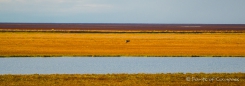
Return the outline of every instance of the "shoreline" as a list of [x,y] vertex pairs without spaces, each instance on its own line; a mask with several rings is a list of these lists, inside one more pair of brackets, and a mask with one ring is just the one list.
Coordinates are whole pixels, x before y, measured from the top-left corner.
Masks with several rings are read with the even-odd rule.
[[124,57],[122,58],[126,57],[124,58],[137,57],[139,58],[144,57],[150,57],[148,58],[155,57],[171,57],[175,58],[176,57],[176,58],[180,57],[193,58],[203,57],[206,58],[216,58],[218,57],[223,58],[238,57],[244,58],[245,56],[231,56],[233,55],[228,56],[136,56],[138,55],[132,56],[125,56],[121,55],[123,56],[117,55],[103,55],[105,56],[101,55],[88,55],[74,56],[63,56],[49,55],[51,56],[47,55],[36,55],[38,56],[25,55],[21,56],[21,55],[19,56],[0,56],[0,58],[16,58],[31,57],[38,57],[36,58],[40,57],[43,58],[41,57],[45,58],[58,57],[56,58],[61,57],[63,57],[74,58],[72,57],[77,58],[81,58],[86,57],[84,58],[89,57],[96,57],[94,58],[99,57],[97,58],[102,57],[100,58],[107,57],[111,58],[115,57],[116,58],[121,57],[119,58]]

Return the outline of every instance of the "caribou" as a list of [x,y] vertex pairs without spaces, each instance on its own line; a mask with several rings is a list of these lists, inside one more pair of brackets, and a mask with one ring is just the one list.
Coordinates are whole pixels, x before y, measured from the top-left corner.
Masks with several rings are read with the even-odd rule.
[[126,40],[125,43],[131,42],[130,41],[130,40]]

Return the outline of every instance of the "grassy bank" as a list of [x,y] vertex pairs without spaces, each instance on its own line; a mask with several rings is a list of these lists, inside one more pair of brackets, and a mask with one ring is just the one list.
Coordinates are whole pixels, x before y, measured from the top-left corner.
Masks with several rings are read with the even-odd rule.
[[[56,33],[34,32],[0,32],[0,56],[3,57],[58,57],[65,56],[80,57],[78,56],[87,57],[119,57],[124,56],[157,57],[179,57],[177,56],[186,57],[245,57],[245,33],[202,33],[196,34],[191,33],[187,34],[169,33],[106,33]],[[130,40],[131,41],[126,43],[126,40]]]
[[33,85],[52,86],[56,85],[67,86],[99,86],[104,85],[123,86],[127,85],[134,86],[148,86],[148,85],[152,86],[167,85],[176,86],[185,85],[192,86],[203,85],[208,86],[206,85],[225,86],[241,86],[245,85],[245,74],[243,73],[185,73],[187,74],[179,73],[168,73],[164,74],[40,74],[18,75],[0,75],[0,84],[1,86],[8,85]]

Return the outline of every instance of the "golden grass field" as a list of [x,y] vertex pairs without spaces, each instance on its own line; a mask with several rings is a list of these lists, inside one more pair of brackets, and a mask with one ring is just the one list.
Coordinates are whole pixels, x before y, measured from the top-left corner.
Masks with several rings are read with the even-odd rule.
[[164,74],[47,74],[39,74],[17,75],[0,75],[0,85],[3,86],[13,86],[11,85],[18,86],[28,86],[32,85],[37,86],[41,85],[42,86],[105,86],[103,85],[110,86],[244,86],[245,84],[245,74],[243,73],[190,73],[185,73],[187,74],[179,73],[168,73]]
[[[41,57],[46,56],[157,56],[170,57],[175,56],[190,57],[196,56],[213,57],[228,57],[245,56],[245,33],[182,33],[63,33],[41,32],[0,32],[0,56],[4,57],[21,56]],[[130,42],[126,43],[125,40],[130,40]]]

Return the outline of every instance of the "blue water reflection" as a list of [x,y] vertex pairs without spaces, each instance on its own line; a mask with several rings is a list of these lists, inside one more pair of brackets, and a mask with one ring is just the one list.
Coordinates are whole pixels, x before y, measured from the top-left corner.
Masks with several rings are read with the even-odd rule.
[[131,58],[123,57],[100,57],[96,58],[90,57],[86,57],[78,58],[80,57],[73,58],[65,57],[59,58],[61,57],[57,58],[0,58],[0,74],[36,74],[34,73],[43,74],[57,74],[55,73],[64,74],[72,74],[77,73],[81,74],[90,73],[88,74],[94,73],[98,74],[109,73],[162,73],[185,72],[183,73],[189,72],[193,73],[198,72],[205,72],[209,73],[216,72],[245,72],[245,58],[200,58],[202,57],[196,58],[176,58],[178,57],[170,58],[163,58],[151,57],[147,58],[139,57],[129,57]]

